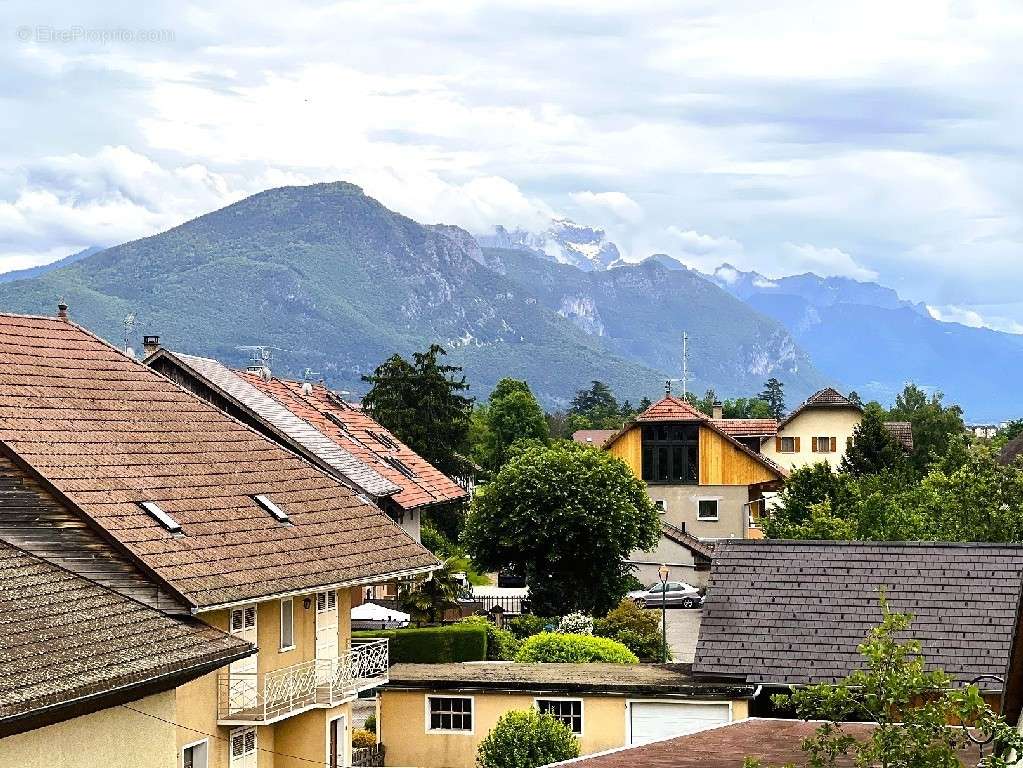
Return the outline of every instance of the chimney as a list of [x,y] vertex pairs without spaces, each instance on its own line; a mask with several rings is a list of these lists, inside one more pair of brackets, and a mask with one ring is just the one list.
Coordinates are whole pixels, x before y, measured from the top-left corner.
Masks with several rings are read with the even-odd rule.
[[723,418],[723,404],[719,401],[715,401],[712,406],[712,419],[719,420]]
[[68,305],[61,299],[58,304],[57,318],[66,322],[68,321]]
[[144,355],[147,357],[157,351],[160,347],[160,337],[157,335],[144,335],[143,340],[143,345]]

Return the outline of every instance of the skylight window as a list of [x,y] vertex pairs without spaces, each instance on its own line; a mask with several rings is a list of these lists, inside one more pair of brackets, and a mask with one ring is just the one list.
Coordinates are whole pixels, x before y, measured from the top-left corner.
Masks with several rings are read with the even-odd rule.
[[182,526],[154,502],[145,501],[138,504],[149,514],[153,517],[168,531],[172,533],[178,533],[182,532]]
[[325,413],[326,418],[334,424],[347,436],[351,436],[351,433],[347,425],[343,420],[333,413],[329,412]]
[[252,497],[256,503],[273,517],[280,522],[290,522],[289,515],[279,507],[265,495],[259,494]]

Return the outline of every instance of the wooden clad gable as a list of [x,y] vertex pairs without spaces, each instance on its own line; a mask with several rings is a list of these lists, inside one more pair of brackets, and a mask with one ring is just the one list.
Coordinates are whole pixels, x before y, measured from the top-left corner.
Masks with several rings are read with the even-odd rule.
[[700,427],[700,485],[749,485],[777,480],[777,474],[772,472],[762,463],[738,448],[724,437],[710,428]]

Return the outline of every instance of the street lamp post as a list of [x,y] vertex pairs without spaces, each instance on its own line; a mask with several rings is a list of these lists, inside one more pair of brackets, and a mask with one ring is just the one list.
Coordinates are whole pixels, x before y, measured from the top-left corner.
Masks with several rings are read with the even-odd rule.
[[669,574],[669,570],[666,564],[662,564],[658,571],[659,576],[662,588],[661,592],[662,598],[662,648],[661,659],[662,663],[667,663],[666,626],[666,587]]

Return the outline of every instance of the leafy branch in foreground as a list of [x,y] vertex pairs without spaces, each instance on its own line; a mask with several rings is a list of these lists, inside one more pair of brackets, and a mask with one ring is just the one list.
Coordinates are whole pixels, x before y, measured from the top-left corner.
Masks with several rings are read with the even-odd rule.
[[[941,670],[926,670],[919,640],[900,641],[898,636],[911,628],[913,616],[891,611],[883,591],[879,599],[883,618],[858,648],[867,665],[838,683],[813,685],[771,698],[776,707],[793,711],[804,720],[826,720],[802,745],[810,768],[835,768],[838,764],[887,768],[963,768],[958,753],[972,744],[961,723],[969,723],[979,739],[991,738],[991,754],[985,755],[977,768],[1002,768],[1018,763],[1008,756],[1023,755],[1023,737],[986,704],[976,684],[954,689],[951,679]],[[877,724],[870,732],[844,725],[851,720]],[[743,768],[758,768],[760,762],[748,757]]]

